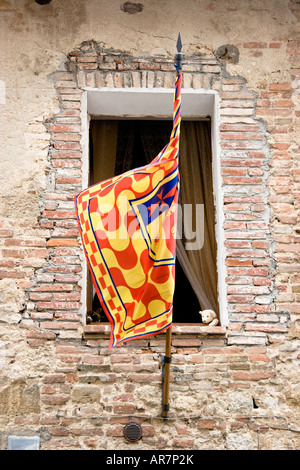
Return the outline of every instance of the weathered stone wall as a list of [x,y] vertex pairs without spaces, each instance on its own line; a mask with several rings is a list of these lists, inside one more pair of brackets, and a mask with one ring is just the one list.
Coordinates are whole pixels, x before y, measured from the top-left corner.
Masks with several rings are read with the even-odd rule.
[[[3,61],[0,75],[2,143],[1,167],[0,274],[0,410],[1,448],[6,449],[8,435],[40,435],[42,449],[90,448],[111,449],[295,449],[299,448],[299,303],[299,168],[299,6],[297,2],[213,2],[176,2],[133,4],[73,1],[70,6],[54,0],[46,7],[22,0],[1,2]],[[161,420],[161,355],[164,351],[165,335],[132,342],[108,351],[109,326],[85,326],[80,311],[83,254],[78,234],[73,196],[82,186],[82,97],[85,87],[173,87],[174,73],[173,58],[178,29],[182,35],[184,46],[183,87],[216,90],[220,97],[220,136],[227,277],[228,327],[173,326],[170,402],[170,421]],[[142,424],[143,439],[131,445],[123,439],[123,427],[131,419]]]

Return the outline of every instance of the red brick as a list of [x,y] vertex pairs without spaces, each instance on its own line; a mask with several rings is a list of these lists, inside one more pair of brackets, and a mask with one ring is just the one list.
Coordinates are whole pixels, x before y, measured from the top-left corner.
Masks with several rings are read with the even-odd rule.
[[246,223],[240,222],[227,222],[223,224],[224,229],[245,229],[247,228]]
[[266,286],[270,286],[271,284],[271,280],[267,278],[256,278],[252,280],[254,281],[253,282],[254,286],[261,286],[265,285]]
[[204,363],[204,359],[202,355],[198,354],[190,354],[188,358],[188,362],[194,364],[202,364]]
[[27,342],[30,347],[32,347],[39,348],[44,346],[44,342],[43,340],[33,339],[28,339]]
[[55,302],[58,301],[69,301],[73,300],[80,301],[81,295],[79,292],[75,292],[71,293],[70,292],[66,293],[54,293],[53,297]]
[[60,329],[64,330],[66,329],[77,330],[80,325],[80,323],[76,322],[62,322],[56,321],[58,322],[50,321],[49,322],[43,321],[45,322],[41,322],[41,328],[48,329]]
[[292,89],[290,83],[284,82],[282,83],[272,83],[269,85],[269,89],[272,91],[284,91]]
[[85,355],[83,359],[83,362],[86,364],[96,365],[100,365],[104,364],[104,358],[101,356],[93,355],[95,356],[89,356]]
[[133,358],[131,356],[125,355],[112,355],[110,361],[111,359],[111,363],[128,363],[132,362]]
[[[92,63],[77,63],[78,69],[83,70],[96,70],[98,68],[98,64],[94,62],[90,62]],[[115,67],[116,66],[112,67],[115,68]],[[104,68],[106,68],[105,66]]]
[[42,403],[50,405],[60,405],[64,404],[69,400],[69,396],[67,395],[57,395],[57,394],[53,396],[51,395],[43,395],[41,399]]
[[[65,95],[65,94],[70,95],[78,95],[82,94],[82,90],[78,88],[73,88],[69,87],[71,88],[59,88],[58,90],[60,94]],[[66,97],[64,96],[61,98],[65,99]]]
[[280,108],[275,109],[274,107],[273,109],[267,108],[257,108],[256,113],[257,116],[276,117],[286,117],[290,116],[290,109]]
[[201,419],[197,422],[197,426],[201,429],[210,429],[210,430],[214,429],[216,425],[216,421],[213,419]]
[[57,183],[60,184],[81,184],[81,178],[79,177],[66,177],[58,176],[56,179]]
[[72,246],[76,247],[79,246],[78,240],[76,239],[66,239],[61,238],[57,239],[51,239],[48,241],[48,245],[49,247],[62,246]]
[[254,301],[254,296],[248,295],[228,295],[227,298],[229,302],[238,303],[250,303]]
[[249,360],[252,362],[263,362],[267,363],[270,362],[270,361],[267,355],[265,354],[249,354]]
[[81,168],[82,166],[82,162],[78,160],[63,160],[57,159],[52,162],[53,167],[60,168]]
[[[253,99],[253,95],[249,92],[239,92],[232,91],[234,92],[221,92],[220,95],[221,99],[225,100],[244,99],[249,99],[249,100]],[[258,131],[259,127],[255,125],[251,125],[231,124],[221,124],[220,126],[220,130],[223,131],[229,130],[250,131]]]
[[8,229],[0,229],[0,238],[5,238],[14,236],[13,235],[13,231]]
[[295,105],[294,104],[291,100],[276,100],[275,102],[275,106],[282,107],[286,107],[291,108]]
[[40,220],[40,224],[41,228],[48,229],[52,229],[54,224],[53,225],[53,221],[48,221]]
[[55,141],[53,144],[54,148],[58,150],[81,150],[81,147],[79,143],[77,142],[65,142]]
[[64,110],[64,111],[60,113],[60,120],[61,118],[72,117],[80,117],[80,111],[78,110],[68,109],[70,110]]
[[82,358],[80,355],[71,355],[63,356],[65,355],[60,355],[60,360],[62,363],[71,364],[79,364],[77,363],[81,362]]
[[156,382],[160,382],[161,380],[161,374],[156,374],[150,373],[152,374],[129,374],[128,378],[134,382],[145,383]]
[[272,142],[271,147],[279,150],[288,150],[291,145],[290,143],[281,143],[275,142],[277,143],[273,143]]
[[21,239],[13,238],[9,238],[5,240],[5,246],[19,246],[23,244],[23,240]]
[[251,242],[247,240],[243,240],[239,241],[235,240],[226,240],[225,242],[225,246],[231,248],[251,248]]
[[69,291],[73,290],[74,287],[73,284],[62,284],[54,283],[50,285],[43,285],[43,284],[33,289],[33,291],[38,292],[52,292]]
[[36,330],[32,330],[28,332],[27,333],[27,338],[32,339],[52,340],[55,340],[56,338],[56,334],[53,332],[47,332]]
[[226,175],[226,174],[228,175],[237,176],[235,175],[241,176],[245,176],[247,171],[246,169],[236,168],[222,168],[221,170],[221,174]]
[[51,154],[51,158],[54,159],[80,159],[82,156],[81,152],[73,151],[65,151],[61,150],[61,151],[52,152]]
[[49,255],[49,250],[40,248],[41,249],[32,249],[28,250],[28,257],[45,258],[47,258]]
[[207,348],[202,351],[204,355],[234,355],[232,354],[241,355],[243,351],[243,349],[242,348],[235,346],[229,346],[225,347],[211,347]]
[[247,133],[233,132],[235,133],[224,132],[220,132],[220,136],[222,139],[229,140],[245,140],[249,139],[249,135]]
[[51,435],[56,436],[68,436],[70,434],[70,430],[68,428],[64,427],[56,427],[58,428],[51,427],[50,430]]
[[14,261],[10,260],[0,260],[0,267],[13,268],[14,266]]
[[9,278],[20,279],[25,277],[25,272],[9,271],[0,270],[0,279],[5,278]]
[[64,375],[66,374],[51,374],[43,377],[43,383],[49,384],[60,383],[65,383],[66,376]]
[[175,447],[178,447],[186,449],[186,448],[191,447],[194,445],[194,440],[188,439],[181,439],[177,438],[172,441],[172,445]]
[[252,266],[252,262],[251,260],[247,260],[231,259],[226,259],[225,264],[228,266]]
[[135,412],[135,405],[127,404],[117,404],[119,405],[115,405],[113,411],[115,413],[123,413],[130,414]]
[[238,372],[233,372],[233,380],[246,381],[258,381],[267,380],[272,377],[276,375],[276,372],[272,371],[260,372],[250,372],[236,371]]
[[265,249],[269,248],[270,244],[269,242],[265,241],[252,241],[252,246],[255,248],[263,248]]
[[118,437],[123,437],[124,435],[124,426],[120,425],[116,426],[111,426],[111,427],[107,429],[106,434],[107,436]]
[[275,48],[277,49],[281,47],[281,43],[276,43],[274,42],[269,44],[269,48]]
[[80,134],[72,133],[68,134],[62,133],[56,133],[52,135],[52,139],[55,141],[74,142],[78,142],[81,140],[81,136]]
[[30,300],[37,301],[50,301],[52,298],[52,293],[34,293],[34,292],[30,294]]
[[57,273],[55,276],[57,282],[73,282],[77,283],[80,279],[80,277],[76,274],[63,274]]
[[82,130],[81,129],[80,125],[50,125],[50,130],[51,132],[60,133],[78,133]]
[[243,46],[245,48],[257,49],[258,48],[267,48],[267,43],[263,42],[247,42],[249,43],[244,43]]
[[247,167],[260,167],[262,164],[262,160],[254,159],[252,158],[248,160],[242,159],[238,158],[240,159],[223,159],[222,162],[222,166],[226,167],[230,166]]
[[249,210],[250,206],[250,204],[230,204],[226,203],[224,206],[224,210],[227,211],[233,212],[238,211],[245,211]]
[[276,333],[286,333],[287,331],[287,327],[286,325],[274,324],[268,324],[261,323],[257,324],[246,324],[245,327],[245,331],[258,331]]
[[17,258],[21,259],[24,258],[25,252],[25,251],[20,250],[6,249],[2,249],[2,256],[5,257],[13,258]]
[[52,218],[65,219],[72,218],[76,219],[76,217],[75,210],[73,211],[44,211],[43,213],[43,217]]
[[[249,231],[250,230],[242,232],[230,231],[226,231],[224,236],[228,239],[264,239],[267,235],[263,232],[256,232],[252,230],[250,234]],[[247,224],[247,228],[250,229],[256,229],[260,228],[261,230],[265,230],[268,228],[267,224],[263,222],[261,223],[248,222]]]
[[38,310],[47,309],[51,309],[49,310],[56,309],[79,309],[79,303],[77,302],[39,302],[38,305]]
[[241,185],[259,185],[263,183],[263,182],[262,178],[257,178],[251,177],[247,178],[231,177],[225,177],[223,178],[223,182],[224,184]]
[[257,168],[249,168],[248,171],[248,175],[251,176],[260,176],[264,175],[264,170]]
[[144,425],[143,424],[142,429],[143,436],[154,436],[155,434],[155,430],[154,426],[146,425]]

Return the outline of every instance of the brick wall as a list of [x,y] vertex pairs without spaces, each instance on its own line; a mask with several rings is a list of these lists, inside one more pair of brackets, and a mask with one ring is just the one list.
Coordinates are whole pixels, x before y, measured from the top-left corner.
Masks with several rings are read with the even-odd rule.
[[[13,341],[25,344],[24,366],[29,375],[26,381],[12,374],[9,386],[0,393],[0,402],[7,400],[13,405],[0,408],[0,413],[6,428],[4,435],[28,431],[40,434],[43,449],[69,448],[234,449],[244,445],[247,449],[270,448],[277,442],[283,448],[297,448],[298,434],[290,429],[299,397],[295,375],[289,382],[289,373],[297,361],[299,298],[299,231],[297,227],[299,183],[297,129],[299,117],[298,80],[299,44],[296,40],[288,43],[292,81],[283,83],[270,82],[267,87],[249,90],[245,78],[228,74],[226,60],[219,60],[212,54],[198,53],[184,59],[182,86],[217,90],[220,97],[220,138],[227,279],[228,327],[173,326],[170,402],[172,419],[166,423],[161,419],[161,356],[164,352],[165,336],[161,335],[125,344],[108,351],[109,326],[84,326],[80,312],[83,252],[79,240],[73,197],[82,187],[81,102],[84,87],[174,87],[173,59],[164,57],[138,58],[124,52],[102,48],[94,42],[86,42],[68,55],[66,70],[52,73],[52,82],[57,91],[60,111],[44,123],[50,139],[46,177],[46,189],[40,196],[40,215],[36,223],[15,220],[3,221],[0,230],[2,255],[0,276],[8,287],[13,279],[21,293],[17,318],[10,321],[18,336],[5,342],[5,364],[13,364],[14,356],[9,354]],[[142,424],[143,438],[138,444],[128,444],[123,437],[123,427],[131,419]],[[263,49],[286,47],[279,41],[270,43],[249,42],[242,45],[257,57]],[[30,369],[30,359],[35,361],[34,370]]]

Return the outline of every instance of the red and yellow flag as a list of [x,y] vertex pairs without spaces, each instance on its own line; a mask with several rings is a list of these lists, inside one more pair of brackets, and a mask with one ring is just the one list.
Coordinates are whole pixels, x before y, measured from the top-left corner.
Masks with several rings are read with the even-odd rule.
[[182,76],[179,71],[176,77],[173,116],[173,128],[169,142],[150,164],[133,170],[99,183],[80,192],[74,199],[81,238],[94,286],[102,306],[111,325],[111,334],[109,348],[126,341],[160,333],[172,325],[172,309],[175,280],[175,264],[177,209],[179,186],[179,173],[178,166],[181,113],[181,84]]

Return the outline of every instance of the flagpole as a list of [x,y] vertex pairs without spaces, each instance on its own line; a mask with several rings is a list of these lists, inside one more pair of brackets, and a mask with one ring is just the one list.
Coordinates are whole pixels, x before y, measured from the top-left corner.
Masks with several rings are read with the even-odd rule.
[[166,338],[165,355],[163,359],[163,366],[164,372],[163,376],[164,380],[163,387],[163,406],[162,415],[164,419],[168,419],[169,403],[169,393],[170,375],[171,353],[172,326],[173,325],[171,325],[166,332]]
[[[167,329],[166,334],[165,356],[163,358],[163,363],[162,367],[163,371],[163,398],[162,415],[164,419],[168,419],[169,405],[169,399],[170,377],[170,366],[172,358],[171,357],[172,328],[172,323],[171,326]],[[182,47],[181,36],[179,32],[177,42],[177,52],[175,56],[175,64],[177,72],[177,77],[181,73],[182,65],[182,57],[181,49]]]

